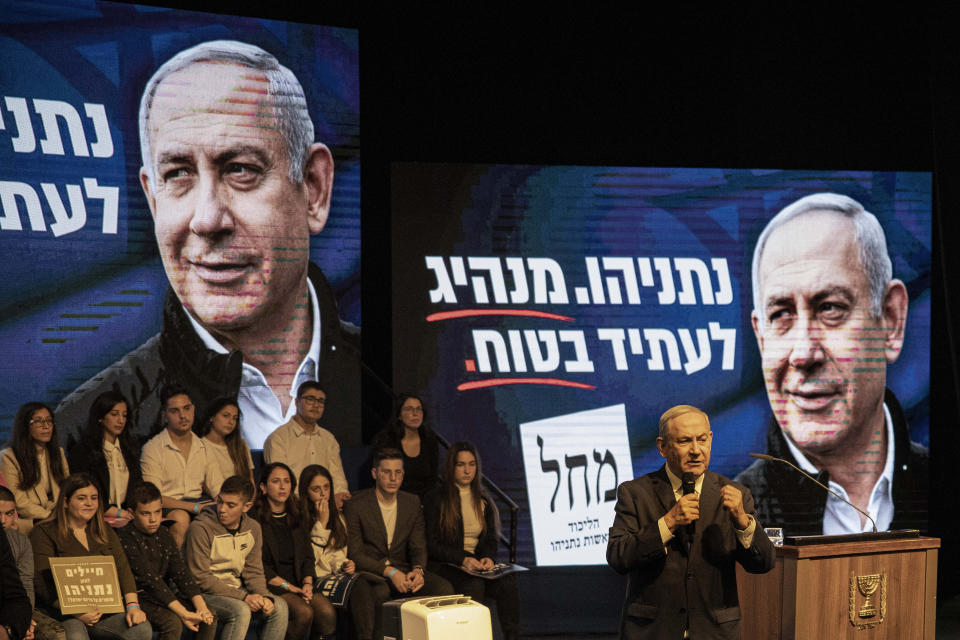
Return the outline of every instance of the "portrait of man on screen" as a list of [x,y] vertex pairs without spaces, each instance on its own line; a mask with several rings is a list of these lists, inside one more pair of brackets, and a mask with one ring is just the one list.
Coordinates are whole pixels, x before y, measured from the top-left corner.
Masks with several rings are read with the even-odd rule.
[[[761,356],[766,391],[773,414],[767,436],[767,454],[796,464],[874,518],[880,531],[895,528],[926,528],[928,455],[925,448],[910,440],[909,426],[895,394],[887,388],[887,366],[896,361],[903,346],[908,314],[908,294],[903,282],[894,278],[883,230],[876,217],[851,198],[830,192],[806,196],[783,209],[766,225],[755,246],[752,268],[753,300],[752,325]],[[787,535],[835,534],[873,530],[870,521],[787,466],[772,460],[759,460],[736,477],[755,494],[760,519],[769,526],[783,527]]]
[[251,448],[261,448],[266,436],[292,416],[297,386],[307,380],[319,380],[329,392],[324,426],[344,442],[359,440],[359,329],[340,319],[333,291],[320,269],[310,261],[310,238],[324,230],[330,210],[335,165],[329,148],[314,139],[314,129],[301,85],[293,73],[260,47],[234,41],[211,41],[184,50],[159,67],[144,89],[138,114],[142,163],[138,177],[152,217],[158,249],[169,284],[161,332],[78,388],[59,406],[56,418],[68,428],[79,423],[93,397],[107,389],[117,389],[131,399],[131,426],[141,438],[157,430],[160,387],[176,383],[190,390],[200,409],[217,396],[238,396],[243,434]]

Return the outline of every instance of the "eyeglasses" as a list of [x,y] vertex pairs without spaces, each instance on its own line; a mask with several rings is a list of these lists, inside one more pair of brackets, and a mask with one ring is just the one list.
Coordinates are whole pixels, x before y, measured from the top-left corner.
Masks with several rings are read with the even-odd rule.
[[325,398],[320,397],[308,396],[302,396],[300,399],[304,404],[309,405],[325,405]]
[[31,425],[46,425],[53,426],[54,422],[53,418],[49,417],[47,418],[35,418],[30,420],[29,423]]

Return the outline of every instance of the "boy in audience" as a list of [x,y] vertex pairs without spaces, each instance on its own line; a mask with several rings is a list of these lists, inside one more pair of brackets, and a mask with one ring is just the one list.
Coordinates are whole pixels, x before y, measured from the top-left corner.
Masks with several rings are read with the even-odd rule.
[[260,524],[246,514],[253,505],[254,488],[249,479],[242,476],[232,476],[223,482],[214,508],[205,508],[189,526],[185,548],[187,565],[205,595],[206,602],[223,624],[220,640],[244,640],[254,612],[265,621],[261,636],[262,640],[283,640],[288,621],[288,604],[281,598],[273,598],[268,590],[261,559],[262,537]]
[[[179,640],[183,627],[199,632],[196,640],[212,640],[216,629],[214,617],[207,607],[196,582],[189,573],[175,541],[166,527],[162,526],[162,494],[153,483],[146,482],[137,485],[128,492],[128,501],[133,514],[132,521],[117,531],[137,583],[140,605],[154,629],[159,633],[159,640]],[[181,597],[189,600],[195,610],[191,612],[172,591],[171,586],[177,588]]]
[[349,558],[355,562],[357,570],[366,571],[385,578],[386,582],[375,586],[375,596],[382,601],[395,597],[405,597],[453,594],[453,588],[447,580],[425,570],[427,555],[425,527],[420,501],[417,496],[398,490],[403,478],[403,456],[399,449],[386,448],[377,451],[373,458],[372,475],[376,483],[376,488],[358,491],[345,506]]
[[350,498],[350,494],[340,458],[340,446],[333,434],[319,425],[319,421],[325,411],[326,395],[319,383],[312,381],[306,381],[299,386],[296,401],[297,412],[291,420],[273,431],[264,443],[264,458],[267,463],[281,462],[290,467],[296,479],[308,465],[317,464],[327,468],[333,479],[333,489],[337,507],[342,508],[344,501]]
[[141,460],[142,480],[153,484],[161,490],[164,516],[174,521],[169,530],[178,547],[182,547],[186,531],[191,521],[209,501],[203,500],[205,488],[209,492],[209,487],[217,487],[222,479],[217,465],[208,463],[204,441],[192,431],[195,413],[195,407],[187,390],[177,386],[167,386],[161,391],[162,419],[166,428],[146,443],[143,448]]
[[[15,498],[11,491],[5,486],[0,486],[0,524],[2,528],[1,536],[5,533],[17,571],[19,580],[29,601],[31,609],[35,604],[34,579],[34,560],[32,546],[27,536],[20,532],[17,527],[18,513],[16,509]],[[37,637],[43,640],[52,640],[63,634],[62,624],[42,613],[34,611],[29,627],[31,634],[35,632]],[[39,621],[40,629],[36,628]]]

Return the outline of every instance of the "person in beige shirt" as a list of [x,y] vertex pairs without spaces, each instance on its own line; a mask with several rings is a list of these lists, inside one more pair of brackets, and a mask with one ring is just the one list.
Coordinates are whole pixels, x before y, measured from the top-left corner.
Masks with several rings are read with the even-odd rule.
[[36,521],[43,520],[50,515],[59,495],[60,484],[69,474],[69,468],[62,448],[57,445],[56,431],[51,410],[41,402],[29,402],[20,407],[15,417],[9,447],[0,452],[3,474],[14,496],[19,516],[18,528],[23,534],[28,534]]
[[144,445],[141,460],[142,480],[156,484],[163,496],[164,516],[173,520],[170,531],[178,545],[182,547],[187,529],[193,516],[197,515],[203,507],[211,502],[208,496],[213,495],[213,489],[219,488],[223,481],[218,466],[210,461],[205,442],[192,431],[195,409],[189,393],[181,387],[169,386],[161,391],[162,417],[166,428]]
[[266,463],[283,462],[292,469],[298,479],[305,468],[311,464],[318,464],[328,469],[333,477],[335,499],[338,509],[342,508],[344,501],[349,499],[350,495],[340,456],[340,446],[333,434],[319,425],[319,421],[325,409],[326,395],[318,382],[308,381],[300,384],[296,400],[297,412],[293,419],[276,429],[266,440],[264,446],[264,458]]

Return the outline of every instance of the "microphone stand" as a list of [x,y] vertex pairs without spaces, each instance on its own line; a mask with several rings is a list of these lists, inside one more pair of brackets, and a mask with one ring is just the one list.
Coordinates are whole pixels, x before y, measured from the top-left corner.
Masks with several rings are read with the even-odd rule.
[[812,476],[787,460],[775,457],[765,454],[750,453],[749,456],[755,458],[765,460],[779,462],[788,465],[819,486],[837,498],[850,506],[865,517],[872,523],[873,533],[877,533],[878,531],[876,523],[872,517],[866,512],[857,507],[834,491],[827,486],[817,480]]

